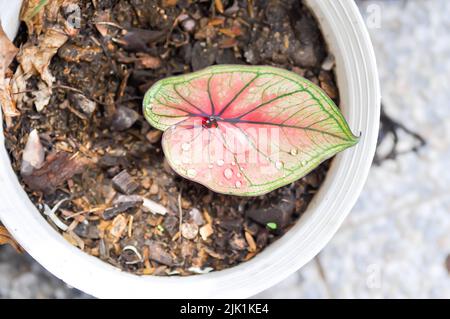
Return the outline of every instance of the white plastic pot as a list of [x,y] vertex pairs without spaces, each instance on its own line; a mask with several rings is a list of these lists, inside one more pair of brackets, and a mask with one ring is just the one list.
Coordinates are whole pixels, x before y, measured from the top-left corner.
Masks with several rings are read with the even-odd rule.
[[[357,146],[343,152],[336,157],[320,190],[305,213],[290,231],[251,260],[229,269],[212,273],[187,277],[165,277],[147,276],[141,277],[123,272],[112,266],[75,248],[50,226],[33,205],[19,183],[5,149],[3,132],[0,127],[0,219],[24,249],[50,272],[70,285],[96,297],[111,298],[240,298],[249,297],[274,285],[306,264],[327,244],[352,208],[362,189],[372,162],[378,133],[380,101],[377,67],[371,42],[363,20],[353,0],[308,0],[307,3],[318,18],[327,42],[336,58],[338,84],[341,97],[341,108],[353,132],[362,136]],[[20,1],[0,1],[0,12],[3,26],[11,37],[17,32]]]

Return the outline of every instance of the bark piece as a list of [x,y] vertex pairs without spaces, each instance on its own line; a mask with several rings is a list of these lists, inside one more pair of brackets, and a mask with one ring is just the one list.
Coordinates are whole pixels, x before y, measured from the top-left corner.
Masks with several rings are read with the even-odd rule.
[[123,170],[123,171],[116,175],[112,180],[113,185],[116,190],[122,193],[129,195],[135,191],[140,186],[136,182],[134,178],[125,170]]
[[58,152],[48,156],[43,166],[39,169],[35,170],[29,175],[23,176],[24,181],[33,191],[41,191],[47,194],[53,193],[56,189],[56,188],[75,175],[82,173],[84,169],[90,162],[90,160],[77,154],[72,154],[65,152]]

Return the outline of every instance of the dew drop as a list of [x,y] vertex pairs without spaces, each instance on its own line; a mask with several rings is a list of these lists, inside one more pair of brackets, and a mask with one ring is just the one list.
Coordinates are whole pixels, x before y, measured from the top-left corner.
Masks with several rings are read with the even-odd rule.
[[233,172],[230,168],[226,168],[224,171],[224,174],[225,178],[230,179],[231,179],[232,175],[233,177]]
[[189,151],[191,147],[192,146],[188,143],[183,143],[182,146],[181,145],[183,151]]
[[281,170],[282,169],[284,165],[283,162],[279,161],[278,161],[275,163],[275,167],[279,170]]
[[217,161],[217,165],[219,166],[223,166],[224,165],[224,161],[220,159]]
[[240,188],[242,185],[243,184],[239,181],[236,181],[235,186],[238,188]]
[[241,173],[238,172],[236,175],[239,179],[242,175],[241,174]]
[[294,156],[298,154],[298,150],[296,148],[292,148],[290,152],[290,154]]
[[192,177],[191,178],[196,176],[197,172],[195,169],[188,169],[187,172],[188,177]]
[[307,163],[308,162],[304,160],[302,161],[301,162],[301,166],[305,166]]

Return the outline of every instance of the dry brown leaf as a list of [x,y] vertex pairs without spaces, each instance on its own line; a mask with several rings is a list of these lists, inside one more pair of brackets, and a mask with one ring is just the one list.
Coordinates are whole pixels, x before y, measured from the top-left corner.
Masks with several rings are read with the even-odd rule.
[[224,13],[224,9],[223,4],[221,0],[215,0],[215,6],[218,12],[223,13]]
[[98,32],[104,37],[108,35],[108,26],[107,24],[111,22],[111,15],[109,10],[104,11],[98,12],[96,17],[95,18],[95,26]]
[[10,79],[6,79],[6,72],[8,67],[11,63],[16,55],[18,50],[9,39],[3,30],[3,29],[0,23],[0,91],[0,103],[2,107],[4,114],[6,123],[8,127],[12,124],[11,121],[11,117],[14,117],[20,115],[16,107],[16,103],[12,97],[10,85]]
[[22,6],[20,13],[20,20],[26,24],[29,34],[35,33],[39,35],[42,32],[43,26],[45,7],[48,4],[49,0],[24,0]]
[[87,165],[92,161],[78,154],[72,154],[65,152],[59,152],[48,155],[44,164],[40,169],[36,169],[29,175],[24,175],[23,179],[30,189],[37,191],[41,191],[49,194],[54,192],[57,188],[59,186],[75,175],[83,172]]
[[141,69],[156,69],[160,67],[161,66],[161,62],[160,58],[152,56],[148,54],[144,53],[138,53],[137,55],[138,59],[136,61],[136,68]]
[[[52,58],[60,47],[67,41],[68,37],[65,33],[56,29],[49,29],[38,37],[38,45],[35,45],[31,42],[27,42],[21,49],[17,56],[17,60],[20,64],[13,79],[13,83],[12,86],[23,89],[23,82],[30,78],[33,75],[39,75],[43,81],[38,83],[39,91],[34,93],[34,100],[37,111],[41,111],[49,102],[52,92],[52,85],[54,81],[54,78],[49,69],[49,65]],[[15,102],[20,106],[22,96],[17,96]]]
[[60,47],[68,40],[68,36],[61,31],[54,29],[50,29],[44,34],[40,36],[39,35],[37,47],[30,42],[27,42],[22,48],[17,56],[17,59],[26,77],[33,75],[40,75],[43,80],[50,88],[54,80],[48,68],[48,67],[52,58]]
[[0,245],[8,244],[12,246],[16,251],[21,252],[23,251],[19,244],[15,241],[6,228],[2,226],[0,226]]
[[65,20],[60,13],[60,7],[76,3],[76,0],[24,0],[22,6],[20,13],[20,20],[26,24],[28,31],[30,35],[34,34],[39,35],[43,32],[45,32],[48,26],[52,27],[52,26],[60,21],[61,26],[66,29],[67,25]]

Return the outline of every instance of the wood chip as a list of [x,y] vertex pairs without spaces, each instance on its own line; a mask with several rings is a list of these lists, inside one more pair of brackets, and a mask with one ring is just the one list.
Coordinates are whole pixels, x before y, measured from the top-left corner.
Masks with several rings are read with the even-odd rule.
[[248,246],[248,251],[251,252],[255,252],[257,249],[257,247],[254,239],[250,233],[246,231],[245,234],[245,238],[247,242]]
[[205,241],[214,233],[214,232],[213,228],[211,224],[207,224],[203,226],[202,226],[199,231],[200,235],[204,242]]
[[19,244],[18,244],[10,234],[6,228],[2,226],[0,226],[0,245],[8,244],[12,246],[16,251],[21,252],[23,251]]
[[162,139],[161,138],[163,132],[159,130],[155,129],[151,129],[146,135],[146,138],[149,142],[153,144],[158,142]]
[[224,13],[224,8],[223,4],[221,0],[215,0],[215,6],[218,12],[223,13]]
[[157,57],[152,56],[148,54],[142,53],[137,53],[138,58],[135,63],[135,67],[138,69],[157,69],[161,67],[161,59]]
[[109,234],[112,238],[113,242],[118,242],[119,240],[124,234],[127,228],[127,219],[123,214],[119,214],[121,215],[116,216],[113,221],[109,230]]
[[114,186],[116,190],[120,192],[128,195],[134,192],[139,186],[139,185],[129,173],[125,170],[123,170],[112,179],[113,186]]

